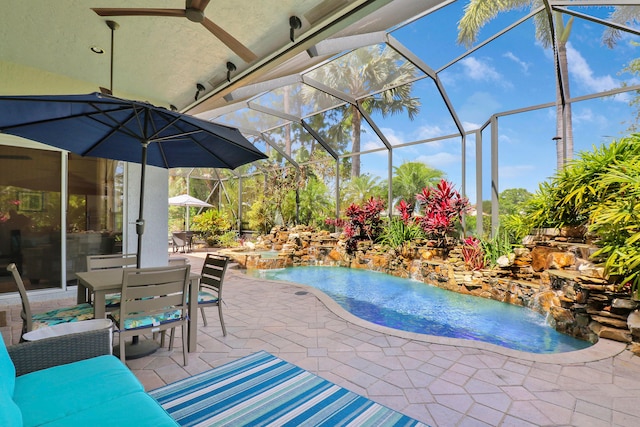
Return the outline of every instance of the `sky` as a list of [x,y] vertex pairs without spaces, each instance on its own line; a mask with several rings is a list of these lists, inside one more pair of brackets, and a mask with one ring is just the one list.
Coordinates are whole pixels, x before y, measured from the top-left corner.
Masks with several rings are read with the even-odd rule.
[[[462,16],[465,2],[456,2],[390,34],[437,72],[466,132],[480,128],[494,114],[555,101],[555,75],[553,51],[545,48],[535,39],[533,21],[529,20],[453,65],[443,68],[467,50],[456,43],[457,23]],[[556,136],[555,107],[498,118],[499,152],[498,161],[499,191],[511,188],[524,188],[534,193],[540,183],[553,175],[556,168],[556,147],[552,138]],[[640,48],[633,44],[640,41],[638,37],[625,35],[612,50],[602,44],[603,25],[576,18],[567,45],[571,98],[620,87],[622,83],[639,84],[631,75],[621,71],[633,59],[640,56]],[[628,105],[634,94],[625,94],[603,99],[583,101],[573,104],[574,149],[577,153],[628,135],[633,118],[633,109]],[[390,142],[395,145],[457,133],[457,128],[430,78],[414,83],[413,94],[421,99],[421,111],[413,122],[403,115],[384,118],[374,113],[373,118]],[[421,161],[446,173],[446,177],[460,189],[462,185],[461,170],[462,149],[460,138],[394,149],[393,162],[395,167],[407,161]],[[466,143],[467,165],[466,194],[472,202],[477,198],[475,186],[476,142],[474,136],[469,136]],[[528,10],[500,14],[480,31],[479,41],[485,40],[526,14]],[[386,178],[388,157],[386,151],[362,156],[362,172]],[[489,199],[491,157],[490,152],[491,128],[487,127],[482,136],[483,200]],[[381,146],[372,131],[364,133],[362,145],[363,149]],[[609,13],[606,8],[582,8],[581,12],[604,18]]]

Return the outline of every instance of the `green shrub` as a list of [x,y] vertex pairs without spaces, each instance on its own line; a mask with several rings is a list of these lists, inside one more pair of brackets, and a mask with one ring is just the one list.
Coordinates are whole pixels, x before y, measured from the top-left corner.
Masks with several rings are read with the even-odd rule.
[[409,242],[426,237],[419,225],[412,223],[405,224],[405,222],[398,218],[393,217],[384,227],[380,238],[380,242],[387,247],[394,249],[399,249],[405,242]]
[[200,232],[199,234],[206,240],[210,237],[215,236],[230,229],[231,225],[224,213],[215,209],[210,209],[202,213],[193,217],[191,229]]

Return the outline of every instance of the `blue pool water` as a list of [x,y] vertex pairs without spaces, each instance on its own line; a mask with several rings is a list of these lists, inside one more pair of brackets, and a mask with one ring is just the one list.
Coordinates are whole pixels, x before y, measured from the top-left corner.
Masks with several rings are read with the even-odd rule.
[[544,316],[529,309],[496,301],[448,291],[416,281],[364,270],[335,267],[295,267],[275,270],[250,270],[246,273],[261,278],[306,284],[321,290],[332,298],[346,310],[359,317],[373,323],[401,330],[433,335],[482,341],[513,349],[535,353],[558,353],[586,348],[592,344],[558,332],[547,324]]

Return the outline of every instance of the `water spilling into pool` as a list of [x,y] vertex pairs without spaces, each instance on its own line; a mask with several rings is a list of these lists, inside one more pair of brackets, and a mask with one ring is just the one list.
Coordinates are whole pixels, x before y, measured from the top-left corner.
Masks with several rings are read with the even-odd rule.
[[306,284],[321,290],[332,298],[346,310],[359,317],[373,323],[401,330],[425,334],[482,341],[513,349],[535,353],[558,353],[586,348],[592,344],[558,332],[548,325],[543,315],[525,308],[495,301],[448,291],[416,281],[364,270],[335,267],[295,267],[275,270],[248,270],[247,274],[262,278]]

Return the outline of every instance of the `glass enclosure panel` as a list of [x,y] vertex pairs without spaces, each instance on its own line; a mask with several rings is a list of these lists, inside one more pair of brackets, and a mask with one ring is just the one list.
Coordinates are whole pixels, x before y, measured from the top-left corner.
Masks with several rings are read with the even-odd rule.
[[273,115],[267,114],[248,108],[243,108],[233,112],[222,115],[211,120],[216,123],[224,124],[230,126],[236,127],[241,130],[264,131],[282,125],[288,121]]
[[420,70],[393,49],[385,44],[363,47],[335,59],[307,73],[306,76],[331,88],[345,93],[357,99],[411,81],[424,75]]
[[28,290],[48,288],[57,288],[61,286],[61,154],[57,152],[8,146],[2,146],[2,153],[0,157],[0,293],[17,292],[15,284],[5,268],[10,263],[15,263]]
[[372,111],[371,116],[391,145],[395,146],[440,136],[459,133],[451,114],[442,98],[441,94],[438,90],[434,81],[430,78],[425,78],[406,85],[402,88],[405,94],[396,104],[397,109],[391,114],[384,114],[380,108]]
[[343,101],[317,89],[308,85],[301,83],[290,85],[276,89],[255,98],[250,102],[250,105],[258,105],[301,118],[303,118],[321,111],[340,105]]
[[124,173],[124,162],[111,160],[85,157],[70,154],[68,163],[69,177],[69,188],[67,214],[67,258],[66,265],[68,282],[75,279],[75,272],[86,271],[86,255],[122,253],[122,244]]

